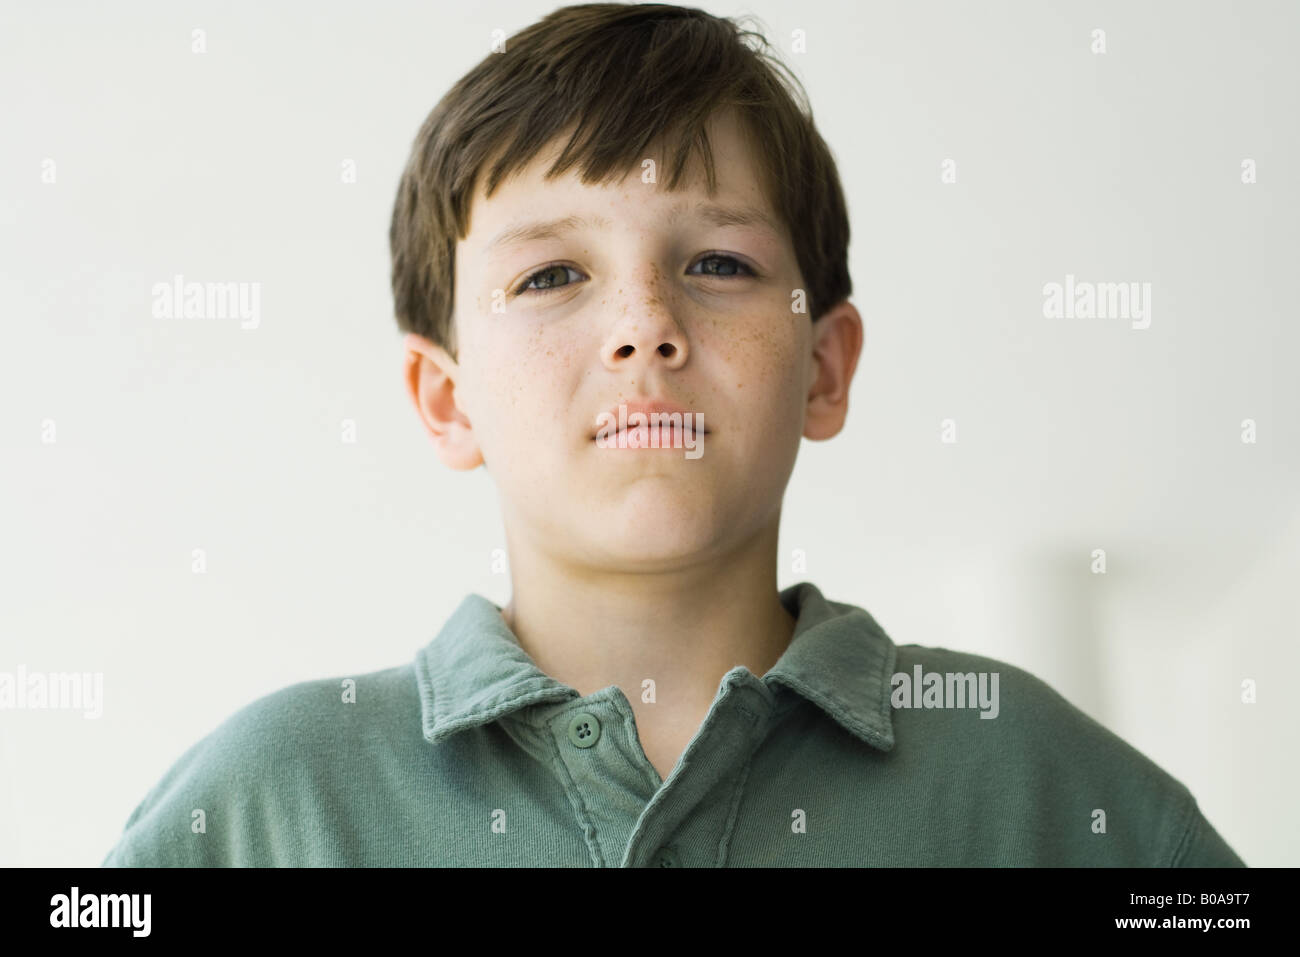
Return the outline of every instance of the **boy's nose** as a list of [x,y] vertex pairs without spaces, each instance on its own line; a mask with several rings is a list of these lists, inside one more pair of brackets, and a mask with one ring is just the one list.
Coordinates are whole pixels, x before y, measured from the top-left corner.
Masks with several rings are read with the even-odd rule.
[[615,331],[605,346],[604,357],[606,366],[612,370],[625,370],[629,364],[662,364],[664,368],[675,369],[684,364],[687,356],[687,344],[679,328],[674,325],[671,329],[665,329],[661,323],[645,320],[641,320]]
[[648,281],[639,288],[631,303],[625,307],[622,316],[611,329],[603,347],[603,361],[610,370],[626,370],[629,364],[660,364],[666,368],[678,368],[687,361],[689,349],[686,337],[669,304],[657,289],[658,269],[653,269]]

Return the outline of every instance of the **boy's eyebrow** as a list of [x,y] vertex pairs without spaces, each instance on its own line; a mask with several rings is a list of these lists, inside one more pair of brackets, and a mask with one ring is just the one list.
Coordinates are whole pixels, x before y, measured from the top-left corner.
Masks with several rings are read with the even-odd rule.
[[[610,228],[610,220],[600,216],[584,217],[571,215],[555,219],[527,221],[509,226],[499,232],[485,245],[485,253],[499,252],[508,247],[534,241],[557,238],[563,234],[578,229],[600,230]],[[760,225],[780,237],[782,231],[768,214],[759,208],[751,206],[732,207],[703,202],[688,213],[697,219],[716,227]],[[668,222],[674,223],[688,214],[686,204],[679,204],[669,213]]]
[[572,215],[562,218],[538,221],[528,221],[507,227],[498,233],[485,247],[485,252],[499,251],[511,246],[539,240],[557,238],[564,233],[579,229],[605,229],[610,225],[608,220],[599,216],[587,218]]

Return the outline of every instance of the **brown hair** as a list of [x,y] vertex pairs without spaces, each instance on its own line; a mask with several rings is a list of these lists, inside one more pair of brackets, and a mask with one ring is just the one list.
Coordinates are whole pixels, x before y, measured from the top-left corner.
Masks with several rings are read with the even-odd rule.
[[695,9],[663,4],[596,3],[562,7],[508,39],[503,52],[490,53],[447,92],[420,127],[398,189],[390,229],[394,304],[400,329],[417,333],[457,355],[453,319],[455,246],[468,232],[470,208],[480,173],[488,166],[485,193],[490,196],[502,179],[526,165],[547,144],[566,131],[574,130],[547,177],[560,175],[579,162],[582,183],[598,184],[639,165],[650,143],[669,142],[673,165],[667,189],[677,189],[692,148],[702,156],[710,194],[717,185],[705,124],[719,109],[734,108],[752,143],[772,207],[790,231],[813,321],[852,292],[847,260],[849,225],[843,192],[831,152],[814,127],[807,96],[797,78],[769,51],[762,34],[740,29],[737,22]]

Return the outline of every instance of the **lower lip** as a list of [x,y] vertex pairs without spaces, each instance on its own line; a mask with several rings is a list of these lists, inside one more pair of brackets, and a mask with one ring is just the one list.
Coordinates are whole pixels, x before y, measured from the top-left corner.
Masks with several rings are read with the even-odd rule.
[[[651,427],[647,425],[628,428],[617,433],[605,441],[603,448],[614,449],[634,449],[641,450],[670,449],[679,451],[688,448],[687,442],[698,447],[699,436],[690,428],[675,429],[671,426],[661,426]],[[593,443],[598,441],[593,437]]]

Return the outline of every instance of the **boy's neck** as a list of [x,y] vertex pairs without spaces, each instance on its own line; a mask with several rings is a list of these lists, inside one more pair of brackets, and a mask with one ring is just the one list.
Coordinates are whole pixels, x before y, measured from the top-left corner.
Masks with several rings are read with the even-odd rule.
[[502,613],[521,645],[541,670],[585,696],[612,685],[619,686],[638,712],[652,706],[642,700],[646,679],[654,680],[656,712],[681,714],[707,711],[727,670],[742,665],[761,678],[788,648],[796,622],[780,602],[775,576],[776,534],[775,525],[742,548],[707,565],[657,573],[615,573],[585,569],[581,575],[539,553],[512,554],[513,597]]

